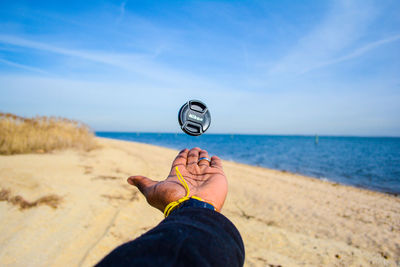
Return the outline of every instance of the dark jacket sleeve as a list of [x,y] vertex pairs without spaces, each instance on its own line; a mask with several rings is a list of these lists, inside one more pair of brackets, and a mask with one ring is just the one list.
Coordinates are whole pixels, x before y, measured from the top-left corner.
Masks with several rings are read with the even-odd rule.
[[187,207],[177,209],[157,226],[138,238],[122,245],[118,247],[97,264],[97,266],[155,266],[159,267],[170,266],[243,266],[245,254],[243,242],[239,233],[235,226],[223,215],[210,209],[194,207]]

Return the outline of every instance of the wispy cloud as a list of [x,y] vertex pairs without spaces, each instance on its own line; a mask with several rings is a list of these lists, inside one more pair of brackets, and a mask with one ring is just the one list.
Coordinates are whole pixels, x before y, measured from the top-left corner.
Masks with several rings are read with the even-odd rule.
[[0,63],[1,63],[15,67],[26,70],[43,74],[47,74],[49,73],[41,69],[29,66],[22,64],[21,64],[7,60],[0,58]]
[[327,13],[321,23],[315,27],[295,44],[292,50],[282,58],[269,70],[269,74],[287,73],[294,74],[301,74],[319,68],[360,56],[373,48],[383,44],[392,40],[391,38],[375,42],[370,45],[361,45],[361,48],[355,50],[351,54],[344,55],[350,48],[356,46],[360,39],[364,34],[370,23],[374,21],[378,13],[378,10],[371,1],[343,1],[335,1],[334,4]]
[[124,19],[125,13],[125,7],[127,3],[127,1],[123,1],[125,2],[122,2],[119,8],[120,12],[120,13],[117,19],[117,23],[119,23]]
[[303,70],[301,74],[320,68],[339,63],[345,61],[353,59],[361,56],[371,50],[388,43],[394,42],[400,40],[400,34],[387,38],[378,41],[372,42],[356,49],[352,52],[346,55],[337,58],[332,60],[326,61]]
[[0,43],[31,49],[77,58],[114,67],[152,79],[155,81],[163,82],[183,86],[190,84],[196,83],[200,86],[213,87],[217,85],[208,78],[202,77],[183,70],[178,70],[157,62],[152,54],[150,55],[142,53],[129,53],[125,54],[121,53],[109,53],[101,51],[89,51],[65,48],[31,40],[11,35],[0,35]]

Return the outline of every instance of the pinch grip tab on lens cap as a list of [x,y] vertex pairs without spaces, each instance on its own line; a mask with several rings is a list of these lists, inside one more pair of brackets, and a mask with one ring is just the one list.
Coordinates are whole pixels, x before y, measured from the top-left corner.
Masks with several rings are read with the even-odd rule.
[[182,106],[179,112],[178,116],[178,120],[182,130],[186,133],[193,136],[198,136],[202,134],[209,128],[211,121],[211,116],[209,111],[206,105],[202,102],[198,100],[190,100]]

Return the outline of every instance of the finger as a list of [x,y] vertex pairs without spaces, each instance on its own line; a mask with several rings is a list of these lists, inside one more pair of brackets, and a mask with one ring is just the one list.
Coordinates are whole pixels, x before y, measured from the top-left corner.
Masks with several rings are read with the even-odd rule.
[[[198,161],[198,165],[201,166],[208,166],[206,167],[210,166],[209,157],[208,152],[205,150],[201,150],[199,154],[199,158],[200,160]],[[202,159],[202,158],[206,158],[207,159]]]
[[157,182],[150,179],[146,177],[142,176],[132,176],[127,179],[128,183],[137,187],[142,194],[147,198],[149,194],[150,190],[150,188],[154,186]]
[[199,153],[201,149],[197,147],[192,149],[188,152],[188,157],[187,164],[188,166],[193,164],[197,164],[199,156]]
[[180,165],[182,165],[186,166],[187,162],[188,154],[189,150],[187,149],[183,149],[185,150],[180,151],[176,158],[175,159],[172,164],[173,167]]
[[222,160],[217,156],[213,156],[211,159],[210,166],[213,167],[222,169]]

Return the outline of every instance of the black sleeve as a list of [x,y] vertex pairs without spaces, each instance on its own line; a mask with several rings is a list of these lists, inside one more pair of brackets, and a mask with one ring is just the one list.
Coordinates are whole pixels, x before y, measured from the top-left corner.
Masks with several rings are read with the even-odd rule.
[[159,267],[170,266],[243,266],[245,254],[243,242],[241,236],[236,228],[226,217],[219,213],[206,208],[190,207],[186,207],[177,209],[157,226],[141,236],[134,240],[119,246],[98,263],[97,266],[155,266]]

